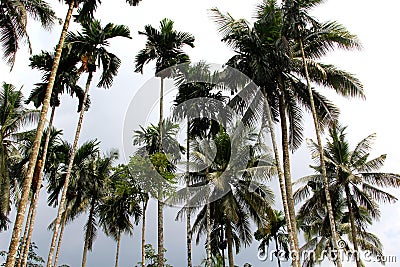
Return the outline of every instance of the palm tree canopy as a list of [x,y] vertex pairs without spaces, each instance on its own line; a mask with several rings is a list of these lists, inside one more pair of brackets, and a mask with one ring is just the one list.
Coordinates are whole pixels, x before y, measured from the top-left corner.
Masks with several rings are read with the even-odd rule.
[[42,0],[2,0],[0,3],[0,30],[1,34],[0,38],[0,42],[3,49],[3,58],[12,67],[15,61],[17,51],[20,47],[20,42],[26,42],[28,45],[31,53],[31,46],[26,26],[28,21],[28,16],[40,22],[45,29],[50,29],[56,19],[55,12],[53,11],[48,3]]
[[151,61],[156,60],[156,74],[162,77],[169,77],[171,73],[160,73],[165,69],[181,63],[190,61],[188,55],[183,52],[182,48],[185,44],[194,48],[194,38],[190,33],[177,31],[173,29],[174,22],[172,20],[165,18],[160,23],[160,29],[156,29],[150,25],[146,25],[144,31],[139,31],[139,34],[147,37],[146,47],[144,49],[140,50],[135,59],[135,72],[139,72],[143,73],[143,67]]

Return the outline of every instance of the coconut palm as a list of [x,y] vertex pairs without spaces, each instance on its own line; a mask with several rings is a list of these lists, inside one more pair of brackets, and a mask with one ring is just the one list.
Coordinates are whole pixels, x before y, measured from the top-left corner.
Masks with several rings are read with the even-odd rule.
[[17,90],[14,85],[5,83],[3,82],[0,92],[0,128],[1,132],[0,155],[0,212],[0,231],[6,230],[8,227],[8,215],[11,209],[11,203],[13,202],[17,204],[19,197],[19,188],[21,179],[20,172],[16,168],[17,174],[13,169],[13,165],[19,163],[21,158],[20,152],[18,149],[18,142],[17,138],[19,131],[30,124],[36,122],[38,118],[38,113],[25,107],[24,104],[24,99],[21,90]]
[[281,267],[281,258],[282,256],[281,252],[284,252],[283,257],[284,255],[287,260],[289,256],[288,236],[285,230],[286,225],[286,221],[284,217],[282,211],[274,210],[268,214],[266,220],[265,224],[256,231],[254,235],[257,240],[262,240],[259,246],[259,250],[264,253],[266,253],[265,248],[270,246],[272,240],[275,244],[275,251],[274,253],[277,259],[278,266]]
[[[360,220],[362,213],[366,211],[373,219],[379,219],[379,207],[377,202],[390,203],[397,201],[397,198],[391,194],[384,191],[383,187],[400,187],[400,175],[377,172],[383,165],[387,155],[382,155],[371,160],[368,159],[375,134],[370,135],[357,144],[354,150],[350,152],[350,145],[346,138],[346,127],[336,124],[329,129],[329,139],[324,148],[324,157],[329,179],[329,183],[341,196],[347,209],[348,219],[350,222],[350,234],[354,249],[358,254],[359,244],[358,237],[361,233],[357,229],[363,229],[363,224]],[[321,175],[319,174],[302,179],[312,186],[315,180],[321,180]],[[314,158],[317,156],[318,144],[311,142],[310,144]],[[308,188],[304,186],[297,194],[301,198],[306,196]],[[362,266],[362,262],[356,257],[357,266]],[[317,170],[321,172],[320,165]]]
[[66,39],[67,44],[71,47],[71,52],[80,56],[82,65],[78,70],[88,72],[88,77],[86,82],[85,93],[83,99],[83,107],[80,112],[79,119],[75,136],[71,157],[69,163],[62,195],[60,202],[58,213],[51,244],[47,263],[47,267],[51,266],[57,236],[65,201],[69,183],[70,172],[72,168],[74,155],[76,150],[80,132],[82,125],[86,102],[94,72],[98,68],[102,67],[102,73],[97,86],[107,88],[111,87],[115,75],[116,77],[121,62],[119,58],[112,53],[107,51],[106,48],[109,44],[109,39],[117,37],[123,37],[130,38],[130,33],[128,28],[123,25],[116,25],[109,23],[103,28],[98,20],[93,20],[82,23],[83,33],[69,33]]
[[120,166],[115,169],[111,179],[111,189],[102,201],[99,207],[99,222],[102,226],[106,234],[112,236],[117,241],[117,245],[115,267],[118,267],[118,263],[120,243],[122,233],[127,233],[132,235],[133,225],[130,220],[130,217],[133,217],[135,223],[138,223],[142,213],[140,205],[141,197],[141,189],[132,187],[129,181],[129,174],[125,166]]
[[[85,15],[85,18],[91,19],[95,8],[100,1],[98,0],[64,0],[68,5],[68,9],[58,43],[56,47],[56,52],[49,79],[49,83],[47,84],[45,97],[41,111],[34,144],[29,162],[26,178],[23,183],[21,199],[19,204],[14,226],[12,237],[10,241],[9,252],[7,259],[6,266],[10,267],[14,266],[17,251],[25,213],[29,198],[29,194],[35,166],[38,159],[39,147],[40,141],[42,138],[44,127],[52,93],[54,83],[65,39],[69,26],[74,9],[82,5],[82,11]],[[137,5],[141,0],[127,0],[127,3],[131,5]]]
[[30,1],[22,0],[16,1],[6,0],[0,2],[0,15],[1,43],[3,50],[3,57],[7,63],[13,67],[15,60],[17,51],[20,47],[20,42],[24,42],[28,43],[30,54],[32,50],[29,36],[27,32],[27,21],[29,17],[40,22],[42,27],[49,30],[53,25],[56,18],[55,13],[51,8],[51,6],[46,2],[42,0],[34,0]]

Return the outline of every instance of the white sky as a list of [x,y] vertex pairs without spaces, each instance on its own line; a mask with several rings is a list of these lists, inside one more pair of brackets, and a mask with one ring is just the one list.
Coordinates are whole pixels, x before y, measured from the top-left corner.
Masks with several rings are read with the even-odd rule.
[[[335,52],[324,60],[353,73],[363,82],[367,100],[345,100],[327,93],[341,109],[341,122],[348,126],[348,136],[353,145],[360,140],[373,132],[378,133],[372,156],[387,153],[388,155],[384,170],[390,172],[399,172],[400,152],[400,142],[398,136],[398,121],[400,92],[399,88],[397,63],[400,59],[398,31],[398,13],[400,2],[393,0],[374,1],[368,0],[329,0],[313,13],[322,20],[338,20],[359,37],[364,47],[362,51],[348,52]],[[92,87],[91,94],[92,104],[90,109],[85,115],[83,130],[80,139],[82,143],[88,139],[97,138],[102,142],[101,146],[103,151],[116,147],[122,151],[122,131],[126,111],[135,93],[154,73],[153,65],[146,67],[143,75],[134,73],[134,56],[144,46],[145,38],[136,33],[149,23],[158,28],[160,20],[166,17],[175,21],[175,29],[182,31],[188,31],[196,37],[195,48],[186,50],[193,61],[205,60],[211,63],[223,64],[233,54],[220,40],[213,22],[209,17],[208,8],[217,7],[224,12],[229,12],[236,18],[244,18],[251,20],[256,4],[260,2],[255,0],[240,1],[236,0],[201,1],[173,0],[167,1],[143,0],[138,7],[130,7],[122,0],[104,0],[96,15],[103,23],[112,22],[129,26],[133,39],[111,41],[111,50],[121,58],[122,65],[110,91]],[[397,255],[400,262],[400,254],[397,249],[400,245],[400,208],[398,204],[382,206],[382,219],[374,225],[372,231],[380,237],[384,245],[386,255]],[[165,245],[168,251],[166,255],[168,262],[176,267],[185,265],[185,223],[174,222],[175,211],[171,209],[165,212]],[[1,81],[11,82],[18,87],[23,86],[26,97],[34,84],[40,80],[40,73],[29,68],[26,48],[22,48],[17,57],[17,61],[13,71],[9,73],[8,68],[4,63],[0,64]],[[68,226],[59,262],[75,266],[80,264],[83,245],[83,224],[85,219],[83,215],[79,220]],[[46,229],[49,222],[55,215],[55,209],[47,208],[43,191],[33,239],[39,246],[39,254],[46,258],[51,235]],[[56,113],[55,126],[64,130],[64,138],[72,140],[77,120],[76,101],[64,96],[62,105]],[[88,266],[110,266],[114,263],[115,243],[99,232],[99,237],[95,242],[93,252],[88,255]],[[62,26],[55,27],[51,34],[40,29],[37,24],[31,24],[29,31],[35,55],[42,50],[50,50],[55,46]],[[140,260],[140,238],[139,225],[133,237],[123,237],[120,258],[120,266],[132,266]],[[307,167],[310,162],[310,155],[304,146],[293,155],[293,177],[298,178],[311,172]],[[236,265],[242,266],[246,261],[256,266],[261,266],[256,256],[257,241],[237,257]],[[155,206],[152,202],[148,210],[147,239],[156,247],[156,221]],[[194,249],[194,263],[199,264],[201,259],[205,257],[204,246],[201,244]],[[0,233],[0,250],[8,248],[9,232]],[[67,7],[51,0],[57,11],[58,16],[64,18]],[[312,124],[307,122],[306,137],[314,138]],[[79,83],[83,86],[86,77],[82,77]],[[73,23],[70,29],[77,29],[77,25]]]

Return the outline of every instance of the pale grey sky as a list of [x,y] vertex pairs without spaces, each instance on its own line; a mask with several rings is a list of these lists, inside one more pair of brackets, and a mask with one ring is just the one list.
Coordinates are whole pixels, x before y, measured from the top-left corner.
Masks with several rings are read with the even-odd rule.
[[[396,118],[400,112],[400,95],[397,63],[400,59],[398,31],[400,2],[393,0],[374,1],[368,0],[329,0],[312,13],[324,20],[338,20],[359,37],[363,45],[363,50],[351,52],[334,52],[323,61],[335,64],[355,74],[364,84],[367,100],[344,100],[330,93],[326,94],[336,102],[341,110],[341,122],[348,126],[348,136],[353,145],[360,140],[373,132],[378,133],[372,156],[388,153],[384,171],[400,173],[400,142],[398,136],[399,127]],[[122,64],[119,74],[110,90],[105,90],[92,87],[91,94],[92,104],[90,110],[86,113],[80,143],[97,137],[101,142],[103,152],[113,147],[119,148],[122,154],[122,134],[125,114],[135,93],[154,73],[153,65],[146,67],[143,76],[133,72],[135,54],[144,46],[145,38],[136,33],[149,23],[158,28],[159,21],[166,17],[174,20],[176,29],[192,33],[196,38],[194,49],[186,49],[193,61],[205,60],[209,62],[223,64],[233,53],[221,42],[214,24],[210,18],[208,8],[217,7],[224,12],[229,12],[236,18],[244,18],[251,20],[255,7],[259,0],[213,0],[198,1],[172,0],[168,1],[154,0],[143,0],[138,7],[129,7],[124,0],[104,0],[96,15],[103,23],[112,22],[129,26],[133,40],[112,40],[110,49],[122,59]],[[386,255],[396,255],[400,262],[400,231],[400,204],[392,205],[382,205],[382,220],[374,224],[371,230],[379,236],[384,245]],[[170,209],[165,212],[165,236],[168,262],[176,267],[185,266],[185,222],[174,222],[175,210]],[[28,55],[24,47],[18,54],[14,69],[10,74],[5,63],[0,64],[1,81],[11,82],[18,87],[23,86],[26,97],[34,84],[40,80],[40,74],[28,67]],[[59,263],[68,263],[71,267],[80,266],[83,244],[83,225],[86,218],[82,217],[67,227]],[[46,228],[56,211],[46,205],[46,195],[43,190],[33,239],[39,246],[39,254],[46,258],[51,234]],[[88,258],[88,266],[113,266],[116,242],[100,233]],[[77,120],[76,101],[64,96],[62,105],[56,113],[55,126],[64,130],[64,138],[72,140]],[[51,34],[40,29],[37,24],[30,24],[29,31],[35,54],[43,50],[50,50],[55,46],[58,39],[61,26],[56,25]],[[134,266],[140,259],[140,239],[139,224],[133,237],[124,237],[121,246],[120,266]],[[294,179],[312,172],[308,167],[311,158],[304,144],[292,157]],[[152,201],[148,211],[147,240],[156,246],[156,207]],[[239,267],[248,261],[255,266],[267,266],[257,260],[256,241],[252,246],[236,257]],[[204,246],[201,244],[194,249],[194,263],[199,264],[201,259],[205,257]],[[0,233],[0,249],[6,249],[9,241],[9,232]],[[57,15],[63,18],[67,7],[51,0],[57,11]],[[306,137],[314,138],[312,124],[307,122]],[[82,77],[79,84],[83,85],[86,77]],[[70,29],[77,29],[76,24],[72,24]],[[10,218],[14,221],[14,213]],[[371,264],[367,266],[380,266]]]

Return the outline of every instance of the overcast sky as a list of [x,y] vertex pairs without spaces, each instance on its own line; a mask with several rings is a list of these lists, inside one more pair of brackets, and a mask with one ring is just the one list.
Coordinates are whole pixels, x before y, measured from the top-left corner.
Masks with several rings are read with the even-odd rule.
[[[364,85],[367,100],[344,100],[330,93],[326,93],[341,109],[341,122],[348,126],[348,138],[354,146],[358,141],[372,133],[378,133],[372,156],[377,156],[384,153],[388,155],[383,171],[399,173],[400,143],[398,136],[398,122],[400,93],[398,79],[399,45],[398,30],[398,13],[400,2],[393,0],[373,1],[369,0],[329,0],[312,13],[322,20],[337,20],[343,24],[352,32],[358,35],[363,45],[362,51],[346,52],[335,52],[325,58],[323,62],[332,63],[356,75]],[[101,141],[101,147],[103,151],[113,148],[119,148],[122,154],[124,120],[129,106],[136,93],[154,74],[154,64],[146,67],[143,75],[133,72],[134,56],[144,45],[146,38],[137,34],[147,23],[157,27],[160,20],[166,17],[175,21],[175,29],[182,31],[188,31],[196,37],[195,49],[186,49],[193,62],[203,60],[212,63],[224,64],[233,52],[221,43],[214,24],[210,18],[208,9],[217,7],[224,12],[229,12],[236,18],[245,18],[251,21],[255,7],[260,0],[239,1],[235,0],[209,0],[199,1],[171,0],[167,1],[155,0],[143,0],[138,7],[129,7],[124,0],[104,0],[96,15],[104,24],[110,22],[129,26],[133,39],[112,40],[110,49],[122,59],[122,65],[111,89],[107,90],[91,87],[92,106],[85,116],[80,143],[95,138]],[[371,230],[379,236],[384,245],[384,255],[396,255],[400,262],[400,231],[400,206],[396,204],[382,206],[382,220],[374,224]],[[165,246],[168,251],[166,257],[169,263],[176,267],[185,266],[185,222],[174,222],[176,210],[170,209],[165,211]],[[11,73],[4,63],[0,64],[1,80],[23,88],[26,97],[35,83],[40,81],[41,74],[28,68],[28,55],[26,47],[19,51],[14,69]],[[85,216],[67,227],[59,263],[68,263],[71,267],[80,266],[83,244],[83,227]],[[56,210],[46,206],[46,195],[43,189],[33,239],[39,246],[39,254],[47,258],[51,234],[47,229],[47,224],[54,218]],[[88,256],[88,266],[113,266],[116,243],[99,232],[99,238],[95,241],[93,250]],[[64,130],[64,138],[72,140],[77,122],[76,101],[63,96],[63,103],[56,113],[55,126]],[[35,55],[42,50],[50,50],[56,45],[61,28],[58,24],[51,33],[43,31],[37,24],[31,23],[28,28]],[[121,244],[120,267],[132,266],[140,260],[140,224],[136,229],[133,237],[124,237]],[[307,148],[303,145],[292,157],[293,179],[312,173],[309,168],[310,158]],[[156,205],[152,201],[148,209],[147,240],[156,247]],[[254,242],[251,248],[236,256],[236,264],[242,267],[245,262],[249,262],[256,266],[268,265],[257,260],[256,247],[258,243]],[[205,256],[204,246],[201,244],[194,249],[194,264],[198,264]],[[0,233],[0,250],[7,249],[10,232]],[[64,18],[67,6],[51,1],[55,8],[58,16]],[[315,138],[309,116],[305,134],[307,138]],[[83,86],[86,76],[83,75],[79,83]],[[73,23],[70,30],[78,29],[77,25]],[[9,219],[14,220],[14,212]]]

